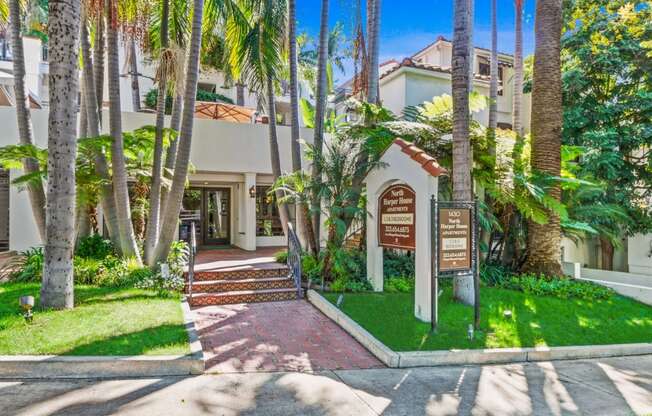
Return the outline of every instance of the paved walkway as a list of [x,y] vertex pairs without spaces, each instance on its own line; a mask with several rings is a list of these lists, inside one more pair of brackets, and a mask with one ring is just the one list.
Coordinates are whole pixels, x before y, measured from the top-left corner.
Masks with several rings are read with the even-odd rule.
[[652,356],[625,358],[486,366],[474,366],[404,369],[341,370],[313,373],[259,373],[211,375],[189,378],[177,377],[123,380],[0,381],[0,414],[28,416],[57,415],[75,416],[116,415],[184,415],[202,416],[207,415],[277,415],[281,416],[304,415],[502,415],[566,415],[615,416],[652,414]]
[[265,269],[283,267],[284,265],[275,262],[274,254],[285,249],[285,247],[263,247],[253,251],[247,251],[237,248],[203,249],[199,250],[196,259],[195,271],[219,271],[250,270]]
[[384,366],[378,360],[348,334],[305,300],[201,307],[192,310],[207,361],[207,371],[224,373],[262,371],[310,371],[371,368]]

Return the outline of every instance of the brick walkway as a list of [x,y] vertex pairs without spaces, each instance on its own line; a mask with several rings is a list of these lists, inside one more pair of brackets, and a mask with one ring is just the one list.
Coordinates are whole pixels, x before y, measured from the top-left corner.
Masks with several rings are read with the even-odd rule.
[[207,362],[206,369],[210,372],[277,371],[301,371],[305,372],[324,370],[369,368],[384,367],[378,360],[348,334],[305,300],[292,301],[216,306],[196,308],[193,312]]

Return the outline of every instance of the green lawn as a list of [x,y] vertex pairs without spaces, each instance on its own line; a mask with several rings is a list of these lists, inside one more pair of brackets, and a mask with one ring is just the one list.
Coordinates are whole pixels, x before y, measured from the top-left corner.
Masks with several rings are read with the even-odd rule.
[[131,289],[102,288],[90,286],[75,286],[75,309],[59,311],[36,309],[33,325],[27,324],[21,314],[17,299],[22,295],[34,295],[38,306],[40,283],[0,283],[0,355],[36,354],[81,355],[141,355],[184,354],[189,353],[188,338],[183,323],[183,316],[178,296],[163,298],[150,291]]
[[[396,351],[490,348],[579,345],[652,342],[652,307],[617,295],[609,301],[587,301],[534,296],[514,291],[483,286],[481,293],[481,330],[473,341],[467,340],[467,327],[473,320],[473,309],[452,301],[452,289],[448,286],[440,298],[440,324],[437,333],[430,333],[430,324],[418,321],[414,316],[414,299],[412,293],[348,293],[344,295],[342,310],[381,341]],[[510,321],[503,318],[504,309],[511,309],[514,316]],[[339,294],[325,293],[327,300],[335,303]]]

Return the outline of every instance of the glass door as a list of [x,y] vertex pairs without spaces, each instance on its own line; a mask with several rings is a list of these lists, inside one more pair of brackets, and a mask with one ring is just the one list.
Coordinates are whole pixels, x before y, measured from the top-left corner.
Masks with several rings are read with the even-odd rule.
[[230,192],[230,188],[208,189],[203,189],[204,221],[204,237],[203,241],[205,245],[226,245],[230,244],[230,213],[231,209]]

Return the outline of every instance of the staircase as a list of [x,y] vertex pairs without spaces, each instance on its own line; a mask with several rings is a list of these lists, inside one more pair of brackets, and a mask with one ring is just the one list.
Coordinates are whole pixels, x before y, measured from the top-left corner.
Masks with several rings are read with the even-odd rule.
[[[189,298],[190,306],[224,305],[229,304],[263,302],[289,300],[297,299],[297,290],[294,280],[290,277],[288,268],[279,263],[278,267],[240,270],[214,271],[195,271],[192,286],[192,294]],[[186,293],[190,293],[189,288],[187,282]]]

